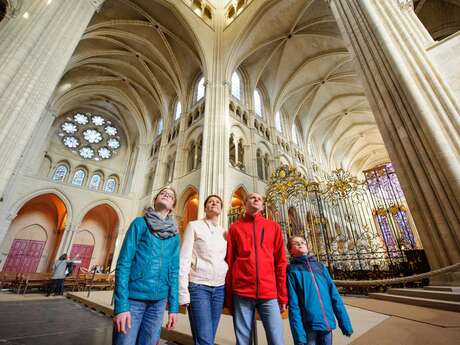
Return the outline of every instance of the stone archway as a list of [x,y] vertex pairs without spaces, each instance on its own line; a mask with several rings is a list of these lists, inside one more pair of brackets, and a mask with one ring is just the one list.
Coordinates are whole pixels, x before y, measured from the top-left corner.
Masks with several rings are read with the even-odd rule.
[[86,213],[78,227],[77,232],[71,243],[70,254],[71,258],[79,257],[82,261],[77,268],[81,266],[85,269],[91,270],[95,265],[106,270],[110,268],[112,259],[114,254],[115,244],[118,233],[119,222],[120,222],[117,212],[108,204],[102,204],[92,208]]
[[8,254],[4,262],[3,271],[16,272],[44,272],[49,271],[56,256],[63,234],[67,218],[67,209],[63,201],[54,194],[48,193],[33,198],[25,203],[21,208],[9,227],[8,232],[1,246],[3,252]]
[[198,219],[199,196],[197,191],[193,188],[189,187],[183,194],[180,200],[181,200],[182,210],[182,218],[179,225],[181,236],[183,233],[188,223],[191,221]]
[[230,208],[228,212],[228,225],[232,224],[235,221],[241,217],[244,213],[244,207],[246,198],[248,193],[247,192],[244,188],[244,187],[241,186],[235,190],[232,194]]

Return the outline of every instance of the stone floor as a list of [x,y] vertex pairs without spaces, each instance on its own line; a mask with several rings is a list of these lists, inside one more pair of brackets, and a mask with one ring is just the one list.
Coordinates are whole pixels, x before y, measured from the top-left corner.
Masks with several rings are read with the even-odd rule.
[[[75,293],[73,298],[77,299],[82,303],[78,303],[63,297],[53,297],[47,298],[42,294],[28,294],[24,296],[0,291],[0,344],[13,345],[48,345],[111,344],[112,327],[110,318],[90,308],[111,313],[111,291],[92,292],[89,299],[86,293]],[[334,331],[334,345],[420,345],[449,345],[460,344],[460,313],[451,312],[359,297],[345,297],[344,301],[347,306],[355,332],[350,339],[341,335],[339,330]],[[180,314],[175,332],[164,332],[161,337],[186,345],[192,345],[187,315]],[[235,345],[231,316],[223,315],[219,326],[216,343],[220,345]],[[288,323],[285,319],[285,335],[286,345],[293,345]],[[259,345],[266,345],[262,324],[258,323]],[[171,345],[175,343],[162,340],[161,345]]]
[[[110,318],[64,297],[46,298],[38,294],[22,296],[4,293],[0,293],[0,344],[13,345],[110,345],[112,338],[112,323]],[[159,344],[166,345],[176,345],[163,339]]]

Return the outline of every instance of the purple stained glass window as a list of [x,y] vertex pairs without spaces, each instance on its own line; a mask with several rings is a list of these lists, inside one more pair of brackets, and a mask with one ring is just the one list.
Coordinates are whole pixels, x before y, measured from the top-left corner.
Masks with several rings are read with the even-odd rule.
[[401,231],[401,233],[403,244],[406,248],[407,249],[414,249],[416,246],[415,240],[412,232],[410,226],[407,216],[406,212],[400,210],[395,214],[395,218],[398,224]]
[[377,218],[382,234],[385,243],[389,251],[395,251],[398,249],[393,235],[391,229],[391,225],[390,225],[386,216],[382,216],[378,215]]

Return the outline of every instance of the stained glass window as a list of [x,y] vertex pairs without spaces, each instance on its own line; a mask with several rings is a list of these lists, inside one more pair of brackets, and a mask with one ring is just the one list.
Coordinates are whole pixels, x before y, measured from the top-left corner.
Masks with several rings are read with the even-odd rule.
[[259,91],[256,89],[254,93],[254,110],[257,116],[262,117],[262,98]]
[[84,147],[79,150],[80,156],[86,159],[90,159],[94,157],[95,155],[95,154],[94,150],[90,147]]
[[107,181],[105,185],[104,191],[110,193],[112,193],[116,191],[117,183],[115,178],[111,177],[107,180]]
[[294,143],[298,145],[299,145],[299,140],[296,126],[294,125],[292,128],[292,138]]
[[390,162],[364,172],[369,192],[375,209],[374,213],[380,214],[377,219],[386,245],[392,250],[396,250],[413,249],[417,247],[413,231],[411,228],[407,214],[408,210],[406,206],[403,192],[393,166]]
[[181,108],[181,102],[179,101],[177,101],[175,109],[175,120],[179,119],[182,111]]
[[197,88],[197,96],[196,100],[198,101],[205,96],[205,92],[204,77],[201,77],[198,83]]
[[236,98],[240,100],[241,98],[241,85],[240,78],[237,72],[234,72],[231,79],[231,94]]
[[64,181],[65,178],[68,172],[68,169],[66,165],[65,165],[62,164],[57,166],[53,175],[53,181],[61,182]]
[[98,143],[102,140],[102,136],[100,132],[94,129],[88,129],[83,132],[83,136],[86,141],[90,143]]
[[162,133],[163,129],[163,119],[160,119],[158,123],[157,131],[157,135],[160,135]]
[[72,179],[72,185],[81,186],[82,186],[86,175],[85,171],[81,169],[80,169],[76,171]]
[[276,130],[280,133],[282,133],[281,116],[280,112],[278,112],[280,111],[276,112],[275,117],[275,126]]
[[89,185],[89,189],[92,190],[98,190],[102,179],[100,175],[96,174],[92,176]]
[[72,153],[76,154],[85,159],[98,160],[108,159],[118,152],[118,150],[121,146],[121,140],[118,134],[119,130],[112,122],[101,115],[96,115],[89,113],[76,112],[72,117],[68,117],[60,124],[58,136],[62,138],[62,142]]

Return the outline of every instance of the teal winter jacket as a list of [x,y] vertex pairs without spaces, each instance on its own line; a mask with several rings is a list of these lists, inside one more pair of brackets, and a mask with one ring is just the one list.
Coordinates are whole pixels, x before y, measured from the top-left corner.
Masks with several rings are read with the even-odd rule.
[[137,217],[131,224],[126,235],[118,258],[115,275],[114,313],[118,314],[129,310],[128,298],[140,300],[159,300],[168,298],[169,312],[174,313],[179,312],[178,293],[178,284],[180,239],[178,235],[165,239],[159,239],[152,233],[143,217]]
[[302,256],[300,257],[292,257],[287,270],[287,280],[289,300],[289,320],[294,343],[297,345],[307,343],[308,335],[308,331],[318,331],[329,332],[336,328],[336,317],[343,335],[350,336],[353,332],[352,326],[347,312],[340,295],[327,269],[322,263],[318,262],[314,256]]

